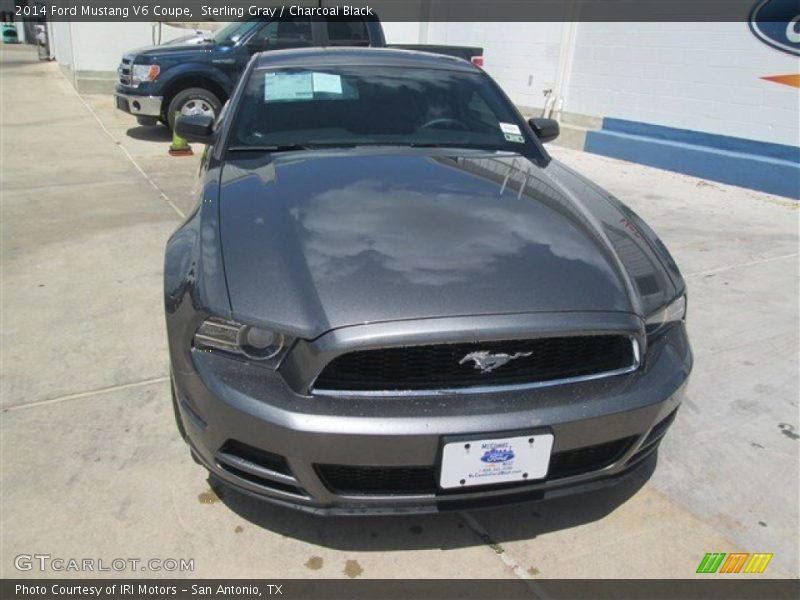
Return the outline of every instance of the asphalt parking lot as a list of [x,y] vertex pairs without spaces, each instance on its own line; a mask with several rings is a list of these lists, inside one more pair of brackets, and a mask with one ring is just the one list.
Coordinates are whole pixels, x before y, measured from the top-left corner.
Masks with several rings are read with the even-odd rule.
[[[110,96],[79,97],[53,63],[39,63],[30,48],[0,52],[0,180],[2,235],[2,411],[0,483],[2,490],[0,577],[59,576],[59,572],[16,571],[14,556],[39,552],[66,558],[194,558],[194,577],[439,577],[692,577],[705,552],[767,552],[775,554],[764,576],[798,576],[798,483],[798,205],[786,199],[556,147],[552,153],[624,200],[645,218],[671,249],[689,284],[689,327],[696,360],[687,400],[661,448],[654,471],[616,488],[570,499],[491,510],[417,517],[318,518],[259,503],[232,492],[211,490],[203,469],[194,463],[175,429],[169,398],[168,364],[162,305],[162,265],[165,240],[191,209],[198,159],[168,157],[166,129],[137,128],[134,119],[115,110]],[[180,573],[148,572],[147,576],[172,576]]]

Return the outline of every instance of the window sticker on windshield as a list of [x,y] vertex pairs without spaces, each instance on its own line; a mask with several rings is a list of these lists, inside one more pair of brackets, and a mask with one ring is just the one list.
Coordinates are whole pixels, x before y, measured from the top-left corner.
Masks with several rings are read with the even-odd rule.
[[304,72],[275,72],[265,73],[264,98],[265,102],[314,100],[316,94],[325,94],[339,96],[343,96],[343,87],[341,75],[318,72]]
[[507,141],[518,143],[524,143],[524,138],[522,135],[518,135],[509,133],[504,133],[504,136]]
[[313,99],[313,86],[312,73],[308,72],[287,73],[275,72],[265,73],[264,86],[264,98],[265,102],[301,100],[308,100]]
[[314,93],[324,93],[341,95],[343,93],[342,88],[341,75],[317,72],[312,72],[313,88]]
[[518,126],[514,124],[500,122],[499,125],[504,134],[514,134],[518,136],[522,133],[521,132]]

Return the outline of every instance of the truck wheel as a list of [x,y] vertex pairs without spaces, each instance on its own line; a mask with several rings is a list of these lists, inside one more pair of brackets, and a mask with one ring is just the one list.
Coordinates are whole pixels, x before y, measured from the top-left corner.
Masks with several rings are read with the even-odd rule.
[[167,116],[170,129],[174,126],[175,113],[178,112],[184,115],[190,115],[201,114],[210,116],[214,118],[219,114],[222,104],[216,95],[203,88],[187,88],[174,96],[169,105],[167,112]]

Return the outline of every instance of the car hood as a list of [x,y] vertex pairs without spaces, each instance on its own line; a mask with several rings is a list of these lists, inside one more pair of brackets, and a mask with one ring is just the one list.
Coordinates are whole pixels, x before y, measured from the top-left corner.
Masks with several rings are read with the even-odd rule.
[[383,151],[349,150],[291,153],[232,161],[223,165],[220,193],[220,234],[232,314],[239,321],[276,327],[291,334],[312,338],[333,328],[371,322],[438,317],[552,311],[621,311],[642,314],[675,294],[675,286],[647,235],[596,187],[554,160],[544,168],[519,155],[469,152],[435,153],[411,150]]
[[208,44],[212,42],[206,42],[206,34],[196,33],[168,41],[162,44],[162,46],[174,46],[181,45],[185,46],[189,45]]

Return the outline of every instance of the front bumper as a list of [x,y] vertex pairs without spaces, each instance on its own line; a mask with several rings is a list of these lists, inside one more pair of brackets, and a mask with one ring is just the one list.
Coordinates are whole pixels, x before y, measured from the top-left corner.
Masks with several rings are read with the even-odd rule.
[[[210,353],[192,352],[192,368],[174,371],[175,390],[181,417],[195,458],[219,479],[249,495],[314,513],[331,514],[421,513],[550,498],[612,484],[627,475],[653,453],[676,414],[693,361],[684,326],[675,327],[652,343],[638,371],[606,379],[539,389],[421,397],[329,397],[297,394],[275,372]],[[419,485],[419,477],[436,473],[444,435],[479,435],[494,439],[508,432],[533,429],[550,431],[554,436],[551,471],[543,481],[447,491]],[[371,484],[376,477],[391,480],[392,476],[414,480],[414,492],[398,486],[376,491]],[[331,482],[330,472],[350,472],[352,485]],[[365,479],[369,492],[356,488]],[[566,464],[583,468],[554,468]],[[615,449],[602,456],[600,449]]]
[[114,95],[117,108],[127,113],[137,116],[160,117],[162,110],[163,97],[159,96],[151,96],[127,94],[116,92]]

